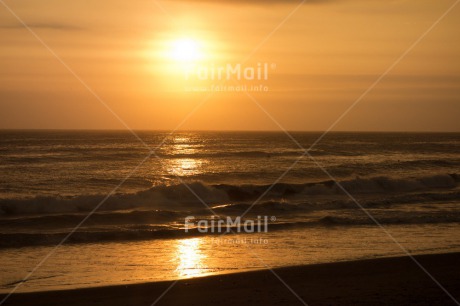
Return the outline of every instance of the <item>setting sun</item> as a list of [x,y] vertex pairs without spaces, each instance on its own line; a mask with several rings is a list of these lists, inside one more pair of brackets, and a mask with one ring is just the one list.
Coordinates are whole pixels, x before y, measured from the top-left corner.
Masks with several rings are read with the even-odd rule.
[[202,46],[197,40],[189,38],[181,38],[172,42],[171,50],[171,58],[174,60],[184,62],[190,62],[199,60],[203,58],[204,56],[202,49]]

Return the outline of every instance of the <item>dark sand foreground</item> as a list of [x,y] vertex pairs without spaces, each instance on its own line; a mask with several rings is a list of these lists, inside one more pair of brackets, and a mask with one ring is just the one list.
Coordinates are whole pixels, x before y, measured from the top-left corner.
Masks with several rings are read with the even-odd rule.
[[[276,273],[296,292],[307,305],[457,305],[452,299],[409,258],[400,257],[337,263],[324,264],[276,269]],[[178,281],[155,305],[216,305],[220,306],[231,305],[302,305],[298,298],[269,271],[258,271],[191,279]],[[152,305],[173,282],[159,282],[153,283],[61,291],[19,294],[13,295],[2,305],[114,305]],[[460,300],[460,253],[425,255],[415,257],[445,288],[456,300]]]

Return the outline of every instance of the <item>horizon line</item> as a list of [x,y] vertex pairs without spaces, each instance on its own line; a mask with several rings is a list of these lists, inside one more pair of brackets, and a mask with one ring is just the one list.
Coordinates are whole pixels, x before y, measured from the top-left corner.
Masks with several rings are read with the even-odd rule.
[[[127,129],[116,129],[108,128],[106,129],[78,128],[7,128],[0,128],[0,131],[52,131],[73,132],[77,131],[88,132],[131,132]],[[416,130],[335,130],[328,133],[460,133],[460,130],[456,131],[442,130],[438,131]],[[258,132],[279,133],[286,133],[281,130],[237,130],[215,129],[217,130],[209,129],[210,130],[202,129],[185,129],[181,130],[177,130],[174,132],[241,132],[254,133]],[[165,129],[131,129],[131,131],[140,132],[170,132],[173,130]],[[297,133],[301,132],[308,133],[322,133],[326,130],[285,130],[290,133]]]

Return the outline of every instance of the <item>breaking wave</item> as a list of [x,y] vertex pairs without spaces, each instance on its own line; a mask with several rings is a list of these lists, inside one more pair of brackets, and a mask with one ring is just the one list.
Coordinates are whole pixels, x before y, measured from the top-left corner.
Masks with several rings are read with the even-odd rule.
[[[175,225],[160,225],[138,224],[136,225],[87,227],[83,227],[72,233],[72,228],[55,231],[44,231],[14,232],[0,233],[0,248],[52,245],[56,245],[66,238],[66,243],[90,243],[113,242],[145,240],[166,239],[177,239],[204,236],[218,236],[227,231],[224,227],[220,233],[218,230],[202,232],[195,228],[184,231],[183,226]],[[367,226],[375,226],[374,221],[368,218],[363,217],[362,214],[353,217],[330,214],[319,218],[312,218],[301,221],[285,219],[279,222],[269,223],[267,227],[269,232],[316,227],[324,227],[329,228],[334,227]],[[390,225],[406,225],[410,224],[414,225],[460,223],[460,214],[443,215],[439,214],[432,215],[426,214],[415,216],[395,216],[377,217],[379,224]],[[230,226],[229,231],[235,233],[240,232],[245,233],[241,226]]]
[[[312,183],[296,184],[278,183],[274,185],[230,185],[226,184],[214,185],[207,185],[200,182],[194,182],[187,185],[160,185],[135,193],[105,195],[55,196],[39,196],[31,198],[13,199],[0,199],[0,215],[7,216],[26,214],[60,214],[89,212],[96,208],[100,211],[114,211],[146,209],[151,210],[186,211],[203,208],[203,202],[208,205],[213,206],[231,203],[235,205],[256,200],[284,202],[288,204],[294,199],[301,199],[308,201],[318,196],[335,196],[344,194],[342,190],[335,181],[325,181]],[[398,178],[383,176],[363,178],[358,178],[340,181],[340,185],[352,195],[376,195],[383,194],[388,197],[394,194],[408,194],[412,192],[427,192],[431,190],[456,188],[460,180],[460,176],[456,174],[436,174],[436,175],[407,178]],[[285,205],[277,208],[286,209]]]

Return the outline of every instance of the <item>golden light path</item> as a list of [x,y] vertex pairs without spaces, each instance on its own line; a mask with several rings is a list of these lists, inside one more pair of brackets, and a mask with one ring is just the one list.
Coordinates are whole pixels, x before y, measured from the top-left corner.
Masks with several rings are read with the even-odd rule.
[[207,257],[201,250],[200,248],[202,241],[200,238],[193,238],[189,239],[184,239],[177,242],[177,249],[176,253],[177,257],[178,265],[176,269],[177,274],[181,277],[191,277],[201,275],[206,272],[206,268],[203,262]]
[[195,175],[201,173],[200,166],[201,168],[202,163],[201,161],[193,159],[189,159],[186,158],[182,159],[178,159],[171,162],[171,168],[170,173],[175,175],[182,176],[190,176]]
[[202,172],[202,166],[205,161],[206,160],[193,158],[188,158],[183,155],[192,155],[198,151],[190,144],[190,139],[187,137],[176,137],[172,146],[171,153],[175,155],[182,155],[183,158],[172,159],[168,161],[168,173],[179,176],[191,176],[199,174]]

